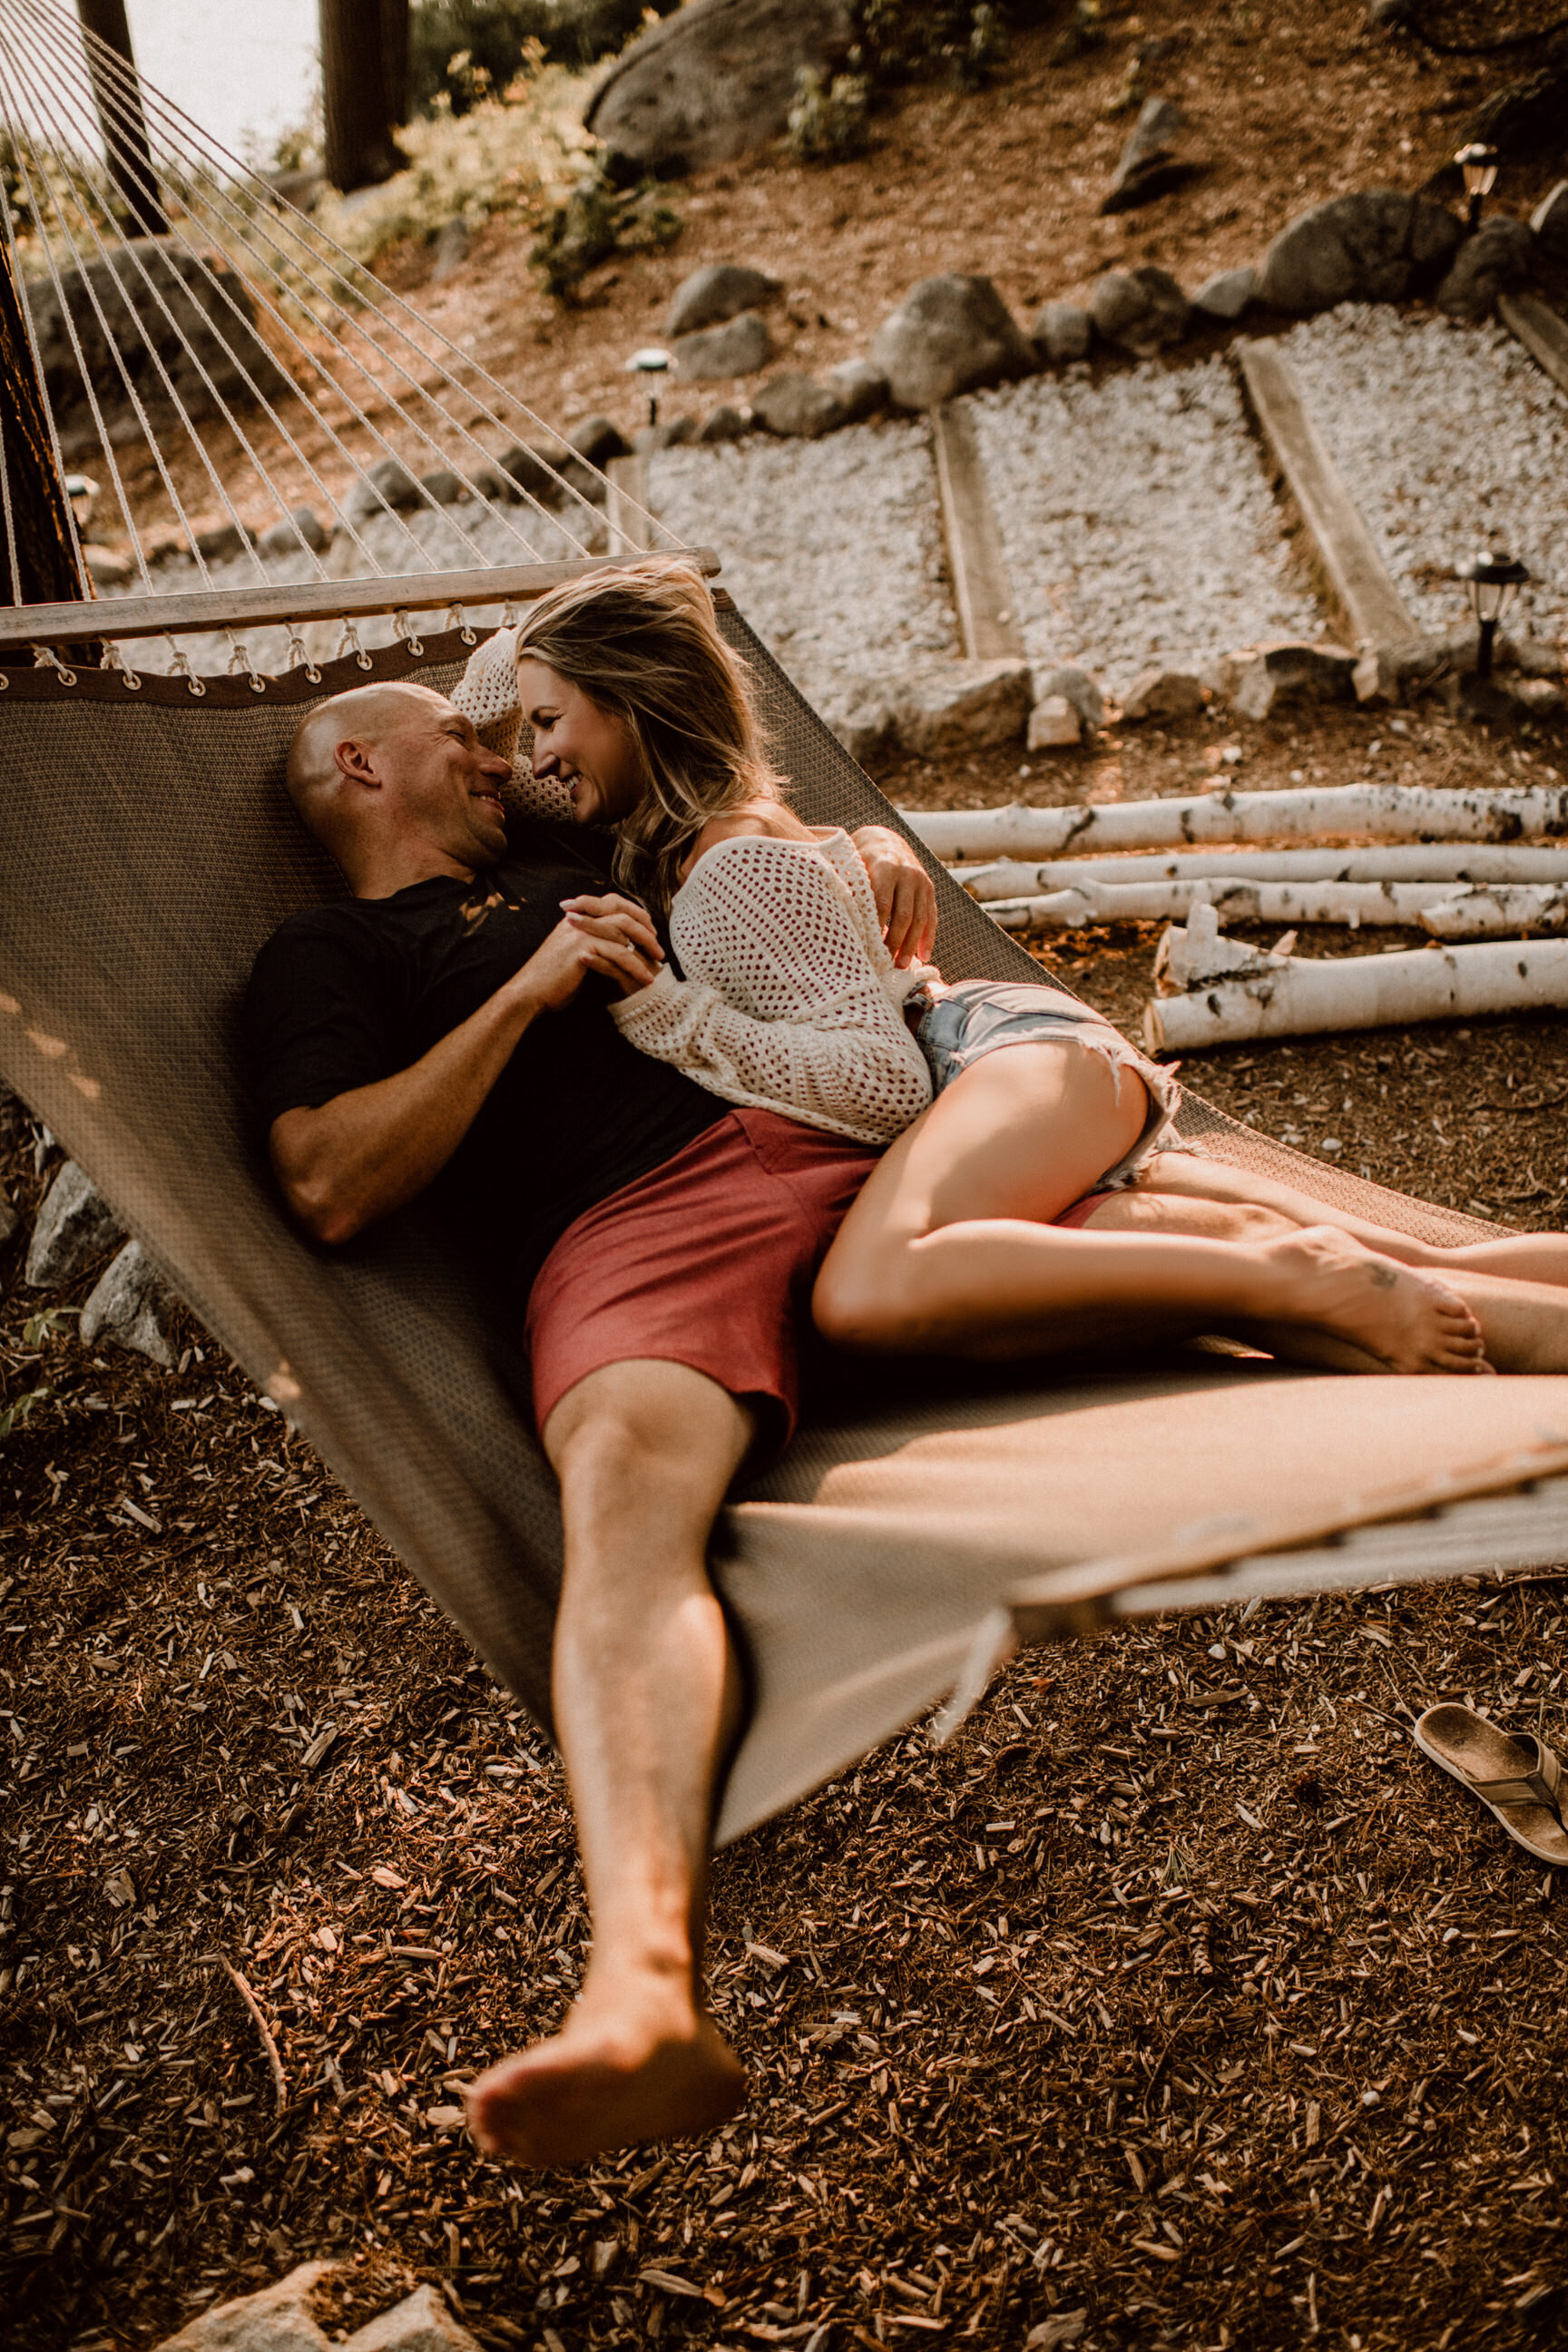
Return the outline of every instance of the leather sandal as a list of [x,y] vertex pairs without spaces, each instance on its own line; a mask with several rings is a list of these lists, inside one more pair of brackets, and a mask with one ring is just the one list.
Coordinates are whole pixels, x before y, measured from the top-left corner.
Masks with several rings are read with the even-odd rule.
[[1484,1804],[1513,1840],[1541,1862],[1568,1869],[1568,1834],[1560,1813],[1565,1778],[1560,1759],[1531,1733],[1507,1734],[1466,1706],[1445,1703],[1429,1708],[1415,1721],[1412,1734],[1420,1749]]

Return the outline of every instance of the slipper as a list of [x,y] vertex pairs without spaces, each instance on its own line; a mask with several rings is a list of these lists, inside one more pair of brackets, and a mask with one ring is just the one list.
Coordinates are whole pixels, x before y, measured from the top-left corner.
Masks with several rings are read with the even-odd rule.
[[1427,1708],[1415,1723],[1413,1736],[1418,1747],[1487,1807],[1511,1838],[1539,1861],[1568,1868],[1568,1837],[1559,1811],[1564,1774],[1559,1758],[1532,1734],[1508,1735],[1467,1706],[1447,1703]]

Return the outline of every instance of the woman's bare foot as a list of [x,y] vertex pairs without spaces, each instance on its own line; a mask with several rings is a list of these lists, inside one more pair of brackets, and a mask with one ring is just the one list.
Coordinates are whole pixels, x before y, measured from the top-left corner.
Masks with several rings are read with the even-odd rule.
[[1350,1235],[1327,1226],[1306,1228],[1258,1245],[1279,1286],[1265,1318],[1269,1323],[1324,1331],[1392,1371],[1422,1374],[1489,1372],[1480,1324],[1464,1299],[1438,1278],[1369,1251]]
[[660,1981],[585,1989],[557,2035],[496,2063],[469,2086],[466,2095],[470,2130],[481,2148],[527,2165],[551,2167],[577,2163],[601,2152],[652,2138],[679,2137],[708,2129],[733,2116],[746,2095],[745,2072],[715,2028],[692,2004],[689,1993]]

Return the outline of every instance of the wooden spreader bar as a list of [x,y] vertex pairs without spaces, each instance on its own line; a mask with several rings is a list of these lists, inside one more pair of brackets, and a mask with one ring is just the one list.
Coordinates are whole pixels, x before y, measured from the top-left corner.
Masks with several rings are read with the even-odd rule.
[[[0,608],[0,647],[136,638],[367,616],[534,599],[564,583],[626,561],[626,557],[595,557],[552,563],[500,565],[479,572],[473,569],[159,596],[140,595]],[[721,572],[721,558],[710,549],[685,549],[679,551],[710,578]]]

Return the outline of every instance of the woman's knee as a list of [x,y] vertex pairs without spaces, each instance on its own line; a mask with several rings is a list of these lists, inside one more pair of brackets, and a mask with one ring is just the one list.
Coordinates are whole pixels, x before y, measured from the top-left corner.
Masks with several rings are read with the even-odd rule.
[[819,1273],[813,1297],[813,1319],[819,1333],[835,1346],[855,1352],[889,1352],[912,1342],[912,1325],[907,1304],[910,1271],[902,1252],[830,1257]]

